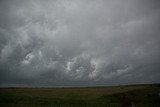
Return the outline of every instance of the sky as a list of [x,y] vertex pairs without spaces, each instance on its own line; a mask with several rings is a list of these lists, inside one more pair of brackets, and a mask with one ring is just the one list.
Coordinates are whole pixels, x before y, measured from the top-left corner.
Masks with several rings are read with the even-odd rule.
[[0,0],[0,87],[60,87],[75,86],[73,87],[82,86],[108,86],[134,84],[143,84],[160,83],[160,0]]

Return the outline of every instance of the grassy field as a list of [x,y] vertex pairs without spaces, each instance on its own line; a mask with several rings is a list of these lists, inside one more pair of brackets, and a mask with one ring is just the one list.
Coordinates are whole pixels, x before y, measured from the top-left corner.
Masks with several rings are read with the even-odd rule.
[[131,105],[134,107],[160,107],[160,85],[155,84],[157,85],[135,85],[129,86],[109,87],[96,87],[76,88],[0,88],[0,107],[130,107]]

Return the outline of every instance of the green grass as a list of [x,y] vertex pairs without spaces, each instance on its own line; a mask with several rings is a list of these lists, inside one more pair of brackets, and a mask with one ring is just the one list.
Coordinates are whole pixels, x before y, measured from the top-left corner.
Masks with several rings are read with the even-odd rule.
[[1,88],[0,91],[0,107],[124,107],[128,104],[133,103],[135,107],[156,107],[160,106],[160,85],[138,85],[136,86],[130,86],[110,87],[104,87],[84,88]]

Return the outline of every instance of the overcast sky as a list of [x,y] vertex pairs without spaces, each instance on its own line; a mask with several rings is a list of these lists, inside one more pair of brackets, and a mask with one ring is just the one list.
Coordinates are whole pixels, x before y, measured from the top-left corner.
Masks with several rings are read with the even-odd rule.
[[160,83],[160,0],[0,0],[0,86],[32,86],[37,87],[48,86],[52,87],[63,86],[89,86],[106,85],[104,86],[113,85],[135,84],[154,83]]

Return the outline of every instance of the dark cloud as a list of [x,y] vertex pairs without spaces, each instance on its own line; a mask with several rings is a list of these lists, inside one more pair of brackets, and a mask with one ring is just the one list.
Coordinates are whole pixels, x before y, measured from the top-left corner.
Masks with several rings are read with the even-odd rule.
[[109,85],[113,85],[146,83],[160,83],[160,72],[159,74],[160,66],[160,47],[159,43],[160,39],[160,31],[159,33],[160,25],[160,7],[159,9],[160,2],[157,0],[144,0],[140,1],[136,0],[64,0],[61,1],[57,0],[49,0],[45,1],[41,0],[31,0],[27,1],[23,0],[1,0],[0,3],[0,86],[77,86]]

